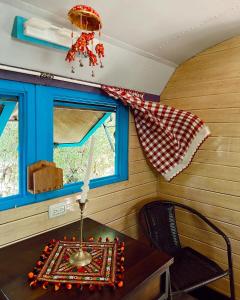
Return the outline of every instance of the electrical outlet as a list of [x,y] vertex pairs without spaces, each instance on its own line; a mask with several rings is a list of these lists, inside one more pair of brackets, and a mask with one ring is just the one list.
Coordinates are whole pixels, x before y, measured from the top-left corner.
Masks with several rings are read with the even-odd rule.
[[60,202],[62,203],[59,203],[49,206],[49,218],[53,218],[66,214],[66,203],[64,202]]

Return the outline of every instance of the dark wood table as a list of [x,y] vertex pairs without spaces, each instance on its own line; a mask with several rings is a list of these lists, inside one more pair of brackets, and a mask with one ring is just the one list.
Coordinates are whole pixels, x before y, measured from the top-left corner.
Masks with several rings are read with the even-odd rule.
[[[125,241],[125,262],[124,287],[113,290],[106,287],[100,292],[91,292],[86,289],[82,292],[78,289],[74,288],[68,291],[63,289],[55,292],[51,289],[45,290],[41,288],[33,289],[29,288],[27,280],[27,275],[32,269],[38,259],[44,245],[53,238],[62,240],[65,235],[69,237],[78,235],[79,231],[79,222],[74,223],[28,239],[1,249],[0,250],[0,300],[64,300],[68,299],[95,300],[104,299],[102,300],[124,299],[135,300],[170,299],[169,293],[169,266],[173,263],[173,259],[166,254],[150,247],[143,243],[133,239],[106,226],[87,218],[84,221],[84,238],[86,239],[91,236],[95,238],[101,237],[104,238],[109,237],[112,241],[117,235],[121,241]],[[164,284],[160,284],[160,280],[161,274],[163,279]]]

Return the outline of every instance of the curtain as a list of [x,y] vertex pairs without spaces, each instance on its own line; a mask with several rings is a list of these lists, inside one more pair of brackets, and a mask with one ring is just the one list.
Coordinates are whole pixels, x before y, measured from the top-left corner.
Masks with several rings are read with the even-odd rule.
[[102,89],[110,96],[121,100],[125,105],[129,105],[134,116],[135,123],[139,140],[147,158],[153,167],[168,181],[169,181],[187,167],[190,163],[195,153],[204,140],[210,135],[210,131],[203,121],[195,115],[189,112],[181,110],[155,102],[144,100],[144,94],[139,92],[108,86],[102,85]]

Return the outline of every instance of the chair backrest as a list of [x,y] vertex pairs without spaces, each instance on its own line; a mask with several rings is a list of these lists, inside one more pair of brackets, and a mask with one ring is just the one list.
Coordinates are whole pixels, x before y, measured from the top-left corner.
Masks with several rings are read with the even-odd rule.
[[140,211],[140,220],[147,234],[154,246],[163,251],[169,254],[174,256],[181,248],[181,246],[179,238],[176,224],[175,211],[175,207],[173,203],[166,201],[154,201],[143,206],[143,207]]

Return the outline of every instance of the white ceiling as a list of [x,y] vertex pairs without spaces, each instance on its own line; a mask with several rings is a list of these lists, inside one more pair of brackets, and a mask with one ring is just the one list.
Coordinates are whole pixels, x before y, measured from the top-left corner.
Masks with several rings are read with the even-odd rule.
[[102,16],[103,21],[105,38],[112,43],[119,44],[126,47],[138,48],[142,53],[151,56],[156,59],[164,59],[173,63],[178,64],[191,57],[202,50],[240,33],[240,0],[136,0],[87,0],[83,1],[65,0],[22,0],[31,5],[27,7],[37,7],[50,12],[53,18],[58,19],[61,23],[65,25],[69,24],[67,17],[67,11],[73,6],[80,3],[86,3],[96,9]]

